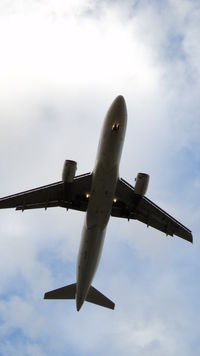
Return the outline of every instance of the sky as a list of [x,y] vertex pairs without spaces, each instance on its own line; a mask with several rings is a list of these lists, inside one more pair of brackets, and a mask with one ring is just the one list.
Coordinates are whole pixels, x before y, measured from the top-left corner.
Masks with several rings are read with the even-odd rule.
[[93,282],[95,287],[115,302],[115,311],[85,303],[77,314],[74,301],[43,301],[44,292],[75,282],[76,270],[76,261],[84,215],[80,212],[72,212],[59,208],[21,212],[0,210],[0,355],[12,356],[81,355],[187,356],[200,354],[200,239],[200,99],[200,46],[200,2],[196,0],[132,0],[103,1],[85,0],[18,1],[10,0],[0,1],[0,196],[4,196],[61,180],[62,168],[65,158],[77,161],[79,174],[92,171],[101,128],[107,109],[118,94],[124,95],[128,112],[128,125],[120,167],[120,176],[133,184],[138,171],[150,174],[150,182],[146,196],[193,231],[194,245],[178,238],[171,238],[136,221],[128,221],[110,218],[101,261]]

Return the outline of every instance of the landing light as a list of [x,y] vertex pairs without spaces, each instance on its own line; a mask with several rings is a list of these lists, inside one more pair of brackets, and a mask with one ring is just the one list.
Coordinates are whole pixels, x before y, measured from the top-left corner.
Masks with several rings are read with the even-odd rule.
[[113,201],[115,204],[117,202],[117,198],[114,198]]
[[115,122],[112,126],[112,131],[118,131],[119,129],[119,124]]
[[89,193],[86,193],[86,198],[89,199],[90,195]]

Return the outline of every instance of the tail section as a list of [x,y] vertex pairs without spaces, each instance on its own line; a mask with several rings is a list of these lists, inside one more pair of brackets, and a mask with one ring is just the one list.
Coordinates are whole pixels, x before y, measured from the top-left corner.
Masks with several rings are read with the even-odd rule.
[[111,309],[113,309],[114,311],[115,304],[109,299],[96,289],[94,287],[90,286],[89,291],[86,298],[86,301]]
[[[76,283],[63,287],[45,293],[44,298],[45,299],[76,299]],[[114,309],[115,305],[113,302],[96,289],[94,287],[90,286],[88,293],[85,300],[91,303],[105,307],[110,309]]]
[[76,282],[75,284],[71,284],[67,286],[50,291],[45,293],[44,298],[45,299],[75,299],[76,289]]

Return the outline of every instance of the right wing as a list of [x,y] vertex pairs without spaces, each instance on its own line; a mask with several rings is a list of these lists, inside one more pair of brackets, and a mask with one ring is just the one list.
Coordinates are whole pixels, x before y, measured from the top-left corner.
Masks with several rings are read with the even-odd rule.
[[77,176],[74,179],[72,183],[65,183],[62,181],[30,190],[16,194],[1,198],[0,199],[0,209],[9,208],[16,208],[16,210],[22,210],[40,208],[46,208],[60,206],[68,209],[72,209],[82,211],[87,211],[88,199],[86,195],[90,193],[92,178],[92,173],[88,173],[83,175]]
[[163,232],[167,235],[171,236],[176,235],[190,242],[193,242],[193,239],[191,231],[167,213],[150,200],[144,196],[139,196],[134,192],[134,188],[128,183],[122,179],[118,179],[115,195],[118,200],[113,205],[111,213],[112,216],[130,219],[135,219],[140,221],[145,224]]

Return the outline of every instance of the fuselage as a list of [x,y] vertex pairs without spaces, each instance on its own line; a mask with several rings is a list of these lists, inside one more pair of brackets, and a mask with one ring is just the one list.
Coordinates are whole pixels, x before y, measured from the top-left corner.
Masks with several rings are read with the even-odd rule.
[[118,96],[114,101],[109,109],[105,118],[99,143],[95,165],[92,176],[92,185],[86,215],[82,232],[81,242],[78,256],[77,265],[76,303],[77,309],[78,311],[80,309],[86,297],[98,265],[103,245],[107,225],[109,220],[117,182],[119,175],[119,166],[125,135],[127,120],[127,113],[125,101],[122,96]]

